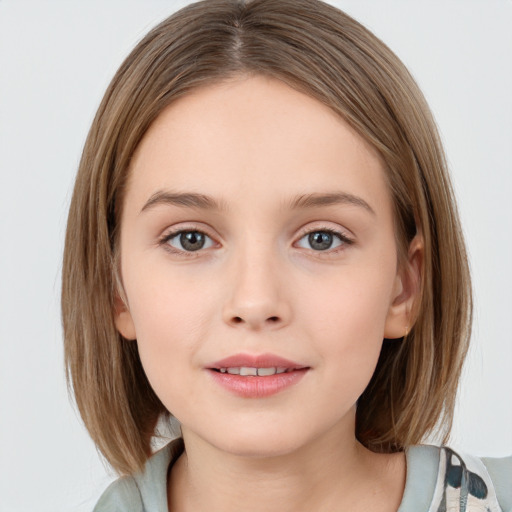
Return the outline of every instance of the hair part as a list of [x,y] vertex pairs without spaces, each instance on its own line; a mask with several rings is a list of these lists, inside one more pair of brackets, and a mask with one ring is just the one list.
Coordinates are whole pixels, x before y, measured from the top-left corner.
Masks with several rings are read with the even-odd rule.
[[62,308],[67,379],[86,427],[100,451],[120,474],[129,474],[141,468],[151,453],[151,442],[159,418],[169,414],[149,384],[140,361],[136,342],[123,339],[114,326],[114,306],[119,293],[119,229],[124,196],[129,180],[130,159],[152,122],[169,105],[192,90],[242,75],[263,75],[275,78],[329,106],[381,154],[393,202],[399,263],[404,264],[411,239],[420,231],[425,243],[420,296],[410,317],[416,321],[402,341],[384,341],[380,359],[370,384],[357,402],[356,435],[372,451],[393,452],[418,443],[435,431],[445,443],[451,427],[457,387],[470,336],[472,304],[468,264],[454,197],[439,136],[429,108],[409,72],[384,43],[348,15],[318,0],[208,0],[188,5],[151,30],[124,61],[105,93],[87,138],[78,171],[68,219],[63,265]]

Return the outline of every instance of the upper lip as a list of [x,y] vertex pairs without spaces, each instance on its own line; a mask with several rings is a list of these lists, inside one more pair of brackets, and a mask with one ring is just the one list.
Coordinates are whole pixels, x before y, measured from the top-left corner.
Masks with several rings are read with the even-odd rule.
[[270,353],[266,353],[264,354],[255,355],[247,354],[236,354],[225,358],[208,365],[207,368],[213,369],[242,367],[257,368],[270,368],[274,367],[278,368],[295,369],[307,368],[307,366]]

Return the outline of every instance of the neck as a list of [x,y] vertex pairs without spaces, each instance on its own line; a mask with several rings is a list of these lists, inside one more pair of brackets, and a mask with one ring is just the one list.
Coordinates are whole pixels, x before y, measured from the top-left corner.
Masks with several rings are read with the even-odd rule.
[[[384,495],[393,502],[389,509],[397,510],[402,495],[405,477],[405,468],[391,463],[389,459],[371,452],[358,443],[353,434],[344,436],[336,429],[290,453],[272,456],[246,457],[220,450],[185,429],[184,436],[186,451],[173,466],[169,483],[169,511],[182,512],[202,510],[229,512],[243,510],[249,512],[264,510],[286,512],[349,510],[388,510],[387,508],[371,508],[369,499],[378,498],[381,504]],[[395,493],[390,495],[390,484],[394,485]],[[390,472],[395,476],[390,483]]]

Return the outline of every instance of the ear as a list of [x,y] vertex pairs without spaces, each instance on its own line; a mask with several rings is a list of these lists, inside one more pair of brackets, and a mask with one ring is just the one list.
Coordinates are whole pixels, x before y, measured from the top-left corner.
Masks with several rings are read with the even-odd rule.
[[414,307],[418,300],[421,289],[421,278],[423,269],[424,249],[424,242],[421,234],[417,234],[410,243],[407,258],[407,260],[398,271],[395,280],[392,299],[385,325],[384,338],[389,339],[395,339],[404,337],[411,329],[415,320]]
[[118,331],[125,339],[130,340],[135,340],[136,338],[135,328],[131,314],[128,307],[121,297],[116,292],[116,296],[114,300],[114,317],[115,325]]

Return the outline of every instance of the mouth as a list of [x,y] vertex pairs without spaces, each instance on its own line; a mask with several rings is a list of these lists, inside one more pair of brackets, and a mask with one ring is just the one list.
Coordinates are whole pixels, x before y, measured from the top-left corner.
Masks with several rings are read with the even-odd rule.
[[265,377],[274,375],[278,374],[289,373],[297,370],[301,370],[305,368],[268,367],[264,368],[252,367],[222,367],[218,369],[216,368],[211,368],[211,370],[216,371],[222,373],[227,373],[231,375],[238,375],[243,377],[260,376]]
[[245,398],[261,398],[276,394],[299,382],[311,367],[270,354],[264,354],[255,356],[244,354],[240,354],[220,360],[206,367],[215,382],[219,384],[226,390],[238,396]]

